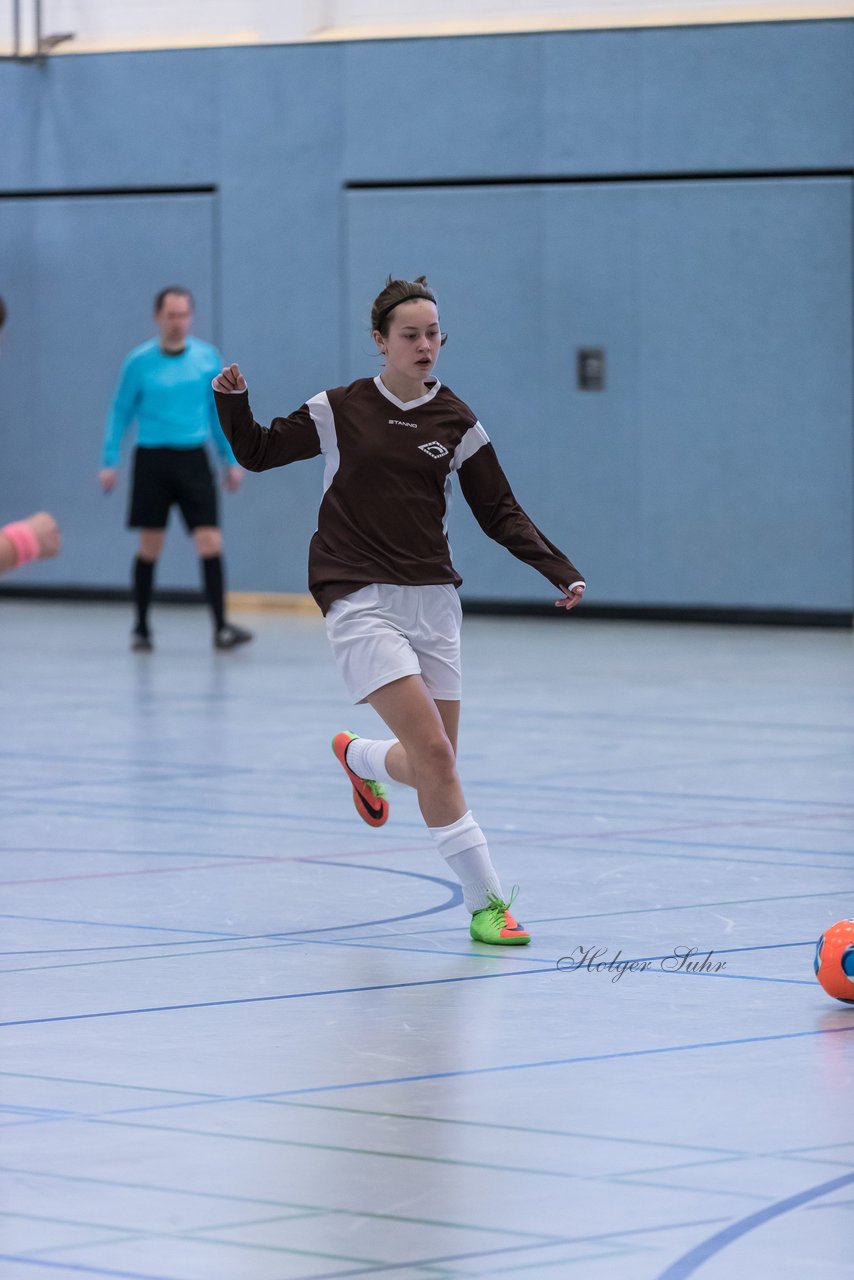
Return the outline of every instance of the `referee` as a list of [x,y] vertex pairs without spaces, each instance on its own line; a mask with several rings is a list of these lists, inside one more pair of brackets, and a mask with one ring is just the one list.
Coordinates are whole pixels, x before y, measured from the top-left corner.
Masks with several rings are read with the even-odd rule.
[[176,503],[200,557],[204,593],[214,619],[213,647],[224,651],[251,640],[252,633],[225,621],[222,537],[218,523],[216,487],[205,445],[211,438],[225,467],[223,487],[232,492],[239,488],[243,473],[219,427],[210,383],[221,367],[221,357],[213,346],[189,335],[195,308],[190,290],[173,284],[162,289],[154,300],[154,319],[160,335],[132,350],[124,362],[106,426],[99,479],[106,494],[115,489],[122,438],[135,419],[137,426],[137,446],[134,454],[128,527],[140,530],[139,545],[133,568],[133,591],[137,616],[130,646],[137,652],[151,652],[153,645],[148,620],[156,562],[162,550],[169,511]]

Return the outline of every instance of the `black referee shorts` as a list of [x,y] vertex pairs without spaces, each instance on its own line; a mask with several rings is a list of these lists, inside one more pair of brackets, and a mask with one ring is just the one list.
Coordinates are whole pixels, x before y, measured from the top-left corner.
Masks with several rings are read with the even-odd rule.
[[189,449],[137,447],[134,457],[129,514],[127,524],[128,528],[165,529],[172,504],[177,504],[188,532],[204,526],[218,526],[217,490],[206,450],[202,447]]

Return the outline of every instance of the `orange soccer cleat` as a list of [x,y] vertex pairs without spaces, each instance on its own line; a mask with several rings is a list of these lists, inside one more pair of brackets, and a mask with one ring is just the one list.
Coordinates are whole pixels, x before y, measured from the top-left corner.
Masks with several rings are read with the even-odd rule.
[[348,777],[352,786],[354,806],[364,821],[373,827],[379,827],[385,824],[389,815],[389,807],[384,787],[374,779],[362,779],[347,765],[346,758],[347,747],[358,735],[342,730],[332,739],[332,750]]

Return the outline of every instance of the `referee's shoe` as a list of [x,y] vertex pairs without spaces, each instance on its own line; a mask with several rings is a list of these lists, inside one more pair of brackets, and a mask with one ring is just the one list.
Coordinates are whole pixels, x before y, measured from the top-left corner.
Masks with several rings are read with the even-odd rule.
[[214,648],[218,650],[228,650],[253,640],[254,634],[248,630],[229,623],[215,630],[213,640]]

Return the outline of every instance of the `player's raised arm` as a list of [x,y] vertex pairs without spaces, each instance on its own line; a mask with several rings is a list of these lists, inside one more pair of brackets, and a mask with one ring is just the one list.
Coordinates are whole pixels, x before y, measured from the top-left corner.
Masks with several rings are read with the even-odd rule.
[[316,456],[321,453],[321,443],[311,411],[306,404],[289,416],[274,418],[269,427],[265,427],[254,420],[248,396],[246,380],[237,364],[233,363],[224,367],[212,382],[217,413],[223,433],[230,445],[239,464],[249,470],[258,472]]

